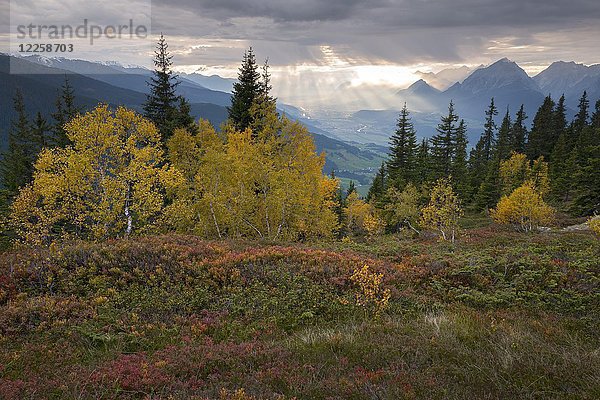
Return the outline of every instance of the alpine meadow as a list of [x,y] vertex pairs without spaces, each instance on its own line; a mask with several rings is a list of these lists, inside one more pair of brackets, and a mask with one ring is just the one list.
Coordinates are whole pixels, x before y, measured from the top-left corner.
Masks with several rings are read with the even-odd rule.
[[[0,399],[195,399],[199,400],[336,399],[600,399],[600,64],[597,37],[600,6],[582,0],[534,6],[535,1],[431,2],[359,0],[345,1],[152,2],[152,30],[139,22],[150,15],[150,5],[138,0],[116,0],[111,9],[89,2],[40,0],[39,4],[11,4],[0,64]],[[65,25],[85,21],[86,37],[64,37]],[[27,19],[47,28],[36,37],[19,24],[17,37],[12,26]],[[113,21],[130,20],[118,30],[136,26],[136,35],[115,36]],[[62,26],[62,37],[41,38],[54,28]]]

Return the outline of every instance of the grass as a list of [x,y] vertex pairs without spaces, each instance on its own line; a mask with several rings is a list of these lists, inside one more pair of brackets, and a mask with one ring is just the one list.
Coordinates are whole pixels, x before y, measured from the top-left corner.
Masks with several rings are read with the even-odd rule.
[[[300,245],[284,245],[238,241],[210,242],[187,236],[166,236],[98,243],[77,243],[49,249],[23,249],[0,254],[0,399],[97,399],[276,399],[600,399],[600,241],[589,233],[515,234],[472,220],[455,246],[430,239],[394,236]],[[350,277],[366,264],[374,274],[383,273],[383,282],[375,297],[387,290],[391,296],[384,311],[378,314],[374,302],[359,302],[367,296]]]

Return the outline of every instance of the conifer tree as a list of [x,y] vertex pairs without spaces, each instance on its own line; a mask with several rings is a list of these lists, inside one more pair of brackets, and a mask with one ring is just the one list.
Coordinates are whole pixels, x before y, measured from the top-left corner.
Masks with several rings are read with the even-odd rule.
[[576,146],[573,152],[574,171],[572,176],[573,182],[573,203],[570,208],[579,215],[590,215],[600,212],[600,130],[587,126],[582,131],[580,135]]
[[356,187],[355,182],[351,180],[349,184],[349,186],[347,190],[346,191],[345,198],[348,198],[349,195],[353,193],[357,193],[357,191]]
[[556,105],[554,113],[554,127],[552,131],[552,137],[550,138],[551,142],[550,144],[553,149],[559,139],[561,135],[566,135],[568,126],[567,127],[566,110],[565,101],[565,97],[563,94]]
[[480,139],[482,156],[483,160],[487,162],[492,159],[492,152],[495,140],[495,134],[497,127],[494,118],[498,115],[498,111],[495,105],[494,98],[492,98],[490,104],[486,113],[486,121],[484,125],[484,130],[483,134]]
[[427,139],[423,139],[421,143],[418,146],[416,151],[415,170],[415,182],[419,184],[426,182],[429,178],[431,174],[430,165],[430,154],[429,143]]
[[390,141],[390,157],[387,163],[389,178],[393,185],[400,189],[409,182],[414,182],[416,169],[415,167],[416,149],[417,151],[416,134],[406,104],[404,104],[397,122],[397,128]]
[[55,103],[56,109],[52,116],[54,122],[52,131],[53,134],[48,144],[54,147],[64,148],[71,143],[67,136],[65,128],[66,123],[67,123],[78,115],[81,112],[75,104],[74,90],[70,84],[67,76],[65,74],[65,80],[62,86],[61,91],[58,95]]
[[553,150],[549,171],[550,177],[552,197],[557,200],[564,201],[568,201],[571,187],[573,160],[570,156],[569,145],[569,139],[567,136],[567,132],[565,130],[561,135]]
[[386,174],[385,163],[382,163],[381,167],[375,177],[367,195],[366,201],[372,204],[379,205],[376,203],[382,202],[385,194],[386,188]]
[[16,113],[16,119],[12,121],[8,141],[8,148],[4,153],[0,165],[0,187],[2,187],[7,202],[10,203],[12,198],[17,195],[19,188],[30,182],[33,172],[33,165],[38,153],[37,148],[25,108],[22,92],[17,89],[13,102],[13,106]]
[[555,123],[554,110],[555,104],[551,97],[547,96],[535,115],[527,146],[526,153],[529,159],[536,159],[541,156],[547,159],[550,157],[553,146]]
[[[479,204],[481,209],[486,206],[489,200],[488,198],[489,190],[485,188],[488,187],[492,177],[489,176],[491,163],[496,139],[496,132],[497,126],[494,119],[498,112],[493,97],[489,106],[485,113],[486,115],[486,121],[484,125],[484,131],[476,145],[471,151],[469,159],[469,167],[470,185],[471,191],[470,200],[475,200]],[[481,200],[482,190],[485,192],[485,200]],[[487,186],[482,189],[482,185],[485,181],[489,182]]]
[[145,117],[154,123],[160,132],[163,144],[170,138],[176,128],[195,129],[193,119],[190,115],[190,111],[189,102],[176,94],[176,89],[179,84],[178,77],[172,70],[172,56],[168,50],[168,45],[164,36],[161,34],[156,47],[154,59],[154,64],[155,68],[149,84],[150,90],[143,108]]
[[37,112],[35,119],[31,128],[32,130],[32,136],[35,141],[37,153],[43,149],[50,146],[52,142],[51,130],[52,128],[47,121],[40,112]]
[[578,107],[578,111],[573,122],[573,129],[574,139],[576,140],[581,133],[584,128],[588,125],[589,115],[589,101],[587,91],[584,91],[579,101]]
[[498,138],[494,150],[494,155],[500,162],[508,158],[514,149],[510,146],[514,142],[513,137],[512,124],[509,110],[507,107],[507,110],[502,122],[502,123],[498,132]]
[[279,115],[277,111],[277,100],[271,94],[272,87],[271,84],[271,75],[269,69],[268,58],[263,65],[260,77],[259,86],[259,90],[250,108],[250,113],[251,121],[249,126],[252,130],[255,139],[260,135],[277,134],[277,122]]
[[337,227],[334,232],[338,238],[343,237],[346,233],[345,226],[346,216],[344,210],[346,207],[345,197],[343,191],[335,174],[335,170],[332,170],[330,176],[331,180],[336,181],[338,186],[333,200],[334,204],[332,210],[336,216],[337,222]]
[[524,121],[528,118],[526,114],[524,109],[524,105],[522,105],[516,115],[515,121],[512,128],[512,134],[513,142],[511,145],[511,149],[518,153],[525,153],[528,133],[527,128]]
[[231,105],[228,109],[229,114],[229,118],[233,125],[239,130],[244,130],[251,127],[253,121],[251,109],[255,102],[261,92],[261,77],[252,47],[245,52],[238,76],[238,80],[233,86],[233,90],[231,100]]
[[595,110],[592,116],[591,126],[595,129],[600,129],[600,99],[596,102],[595,106]]
[[467,147],[468,143],[467,134],[467,129],[465,121],[461,119],[455,135],[455,146],[451,174],[455,183],[456,192],[463,198],[468,194],[469,190],[468,164],[467,155]]
[[440,123],[436,129],[438,133],[431,138],[431,164],[434,179],[445,178],[451,175],[453,159],[455,148],[456,134],[457,128],[456,123],[459,118],[455,112],[453,102],[450,102],[447,115],[442,117]]

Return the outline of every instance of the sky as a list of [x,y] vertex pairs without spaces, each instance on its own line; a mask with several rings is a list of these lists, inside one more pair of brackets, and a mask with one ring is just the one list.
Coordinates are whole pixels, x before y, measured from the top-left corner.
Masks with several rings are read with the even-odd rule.
[[[405,88],[420,77],[419,72],[435,72],[464,65],[471,67],[488,64],[505,57],[515,61],[532,76],[556,60],[573,61],[588,64],[600,63],[600,2],[596,0],[248,0],[156,0],[152,2],[141,0],[101,2],[86,0],[14,0],[10,3],[2,0],[0,10],[4,19],[10,14],[11,22],[32,21],[38,24],[57,21],[75,24],[87,19],[104,25],[131,18],[150,26],[153,36],[144,41],[100,43],[86,49],[80,46],[76,57],[105,61],[114,60],[127,64],[148,65],[152,41],[161,31],[167,37],[177,70],[234,77],[245,49],[252,45],[260,62],[268,57],[273,75],[275,94],[289,102],[308,107],[322,107],[341,98],[350,103],[368,102],[377,107],[377,89]],[[14,32],[4,20],[0,39],[4,45]]]

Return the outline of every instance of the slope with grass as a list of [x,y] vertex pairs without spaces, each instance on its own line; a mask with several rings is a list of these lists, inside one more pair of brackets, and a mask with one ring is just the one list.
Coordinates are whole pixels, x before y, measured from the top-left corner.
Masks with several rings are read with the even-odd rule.
[[600,241],[589,233],[514,234],[490,227],[468,229],[455,247],[432,240],[386,236],[363,242],[351,241],[297,245],[239,242],[209,242],[189,236],[169,236],[56,246],[49,249],[14,250],[0,255],[0,398],[157,399],[293,399],[595,399],[600,397],[600,329]]

